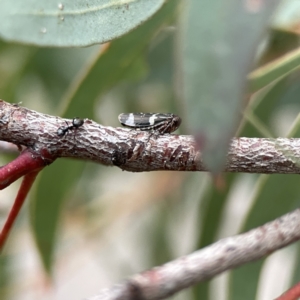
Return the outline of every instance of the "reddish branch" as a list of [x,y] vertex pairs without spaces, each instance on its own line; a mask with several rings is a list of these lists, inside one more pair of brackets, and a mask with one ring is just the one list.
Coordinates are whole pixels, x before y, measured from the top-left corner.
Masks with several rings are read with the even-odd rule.
[[24,176],[24,178],[20,187],[18,193],[8,217],[2,230],[0,234],[0,249],[2,249],[4,245],[12,227],[25,200],[36,177],[39,172],[40,171],[34,171]]
[[0,234],[0,249],[1,251],[7,239],[12,227],[25,200],[36,177],[40,170],[44,168],[44,166],[54,161],[55,158],[51,157],[45,149],[42,149],[38,152],[28,148],[21,152],[19,156],[15,159],[6,165],[0,168],[0,190],[3,189],[22,176],[25,176],[20,187],[18,193],[8,217],[2,230]]
[[[146,300],[163,299],[168,297],[181,290],[203,281],[210,279],[224,271],[235,268],[246,263],[257,260],[271,253],[300,239],[300,208],[262,226],[242,234],[235,236],[223,239],[211,245],[189,255],[185,256],[153,269],[133,276],[128,280],[109,289],[103,290],[100,294],[89,299],[90,300],[132,300],[139,299]],[[296,298],[277,298],[281,300],[291,300]]]
[[[24,145],[36,153],[43,153],[44,158],[70,157],[93,161],[110,166],[116,165],[124,170],[138,172],[144,171],[165,170],[198,171],[207,171],[202,161],[200,152],[196,148],[193,137],[170,134],[162,135],[158,137],[152,136],[147,132],[138,132],[122,128],[105,127],[87,119],[80,128],[68,132],[62,137],[58,136],[57,131],[61,126],[66,126],[66,121],[71,125],[72,121],[36,112],[22,107],[16,106],[0,101],[0,140],[8,141],[18,145]],[[300,139],[287,139],[283,138],[275,139],[243,138],[232,139],[225,170],[226,172],[273,173],[300,173],[299,161],[300,157]]]
[[298,283],[295,285],[287,291],[284,294],[274,300],[296,300],[300,298],[300,283]]
[[36,152],[31,149],[26,149],[15,159],[6,165],[1,167],[0,168],[0,190],[1,190],[8,186],[13,182],[25,175],[31,172],[40,170],[46,165],[55,160],[54,158],[50,158],[48,154],[47,157],[42,156],[45,151],[40,152]]

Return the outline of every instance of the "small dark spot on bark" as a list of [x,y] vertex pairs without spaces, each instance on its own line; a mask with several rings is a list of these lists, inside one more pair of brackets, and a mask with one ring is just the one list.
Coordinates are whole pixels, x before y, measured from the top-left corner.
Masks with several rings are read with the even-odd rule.
[[130,160],[133,155],[133,148],[129,148],[129,149],[127,153],[127,158]]
[[136,283],[132,281],[128,281],[128,285],[129,289],[130,299],[135,300],[144,300],[144,297],[140,288]]
[[265,156],[267,155],[263,156],[263,161],[269,161],[273,159],[273,157],[267,156]]
[[237,249],[236,248],[235,246],[229,246],[226,248],[226,252],[231,252]]
[[113,164],[113,165],[120,166],[125,164],[127,159],[127,153],[121,149],[123,148],[121,147],[117,147],[113,152],[111,160]]

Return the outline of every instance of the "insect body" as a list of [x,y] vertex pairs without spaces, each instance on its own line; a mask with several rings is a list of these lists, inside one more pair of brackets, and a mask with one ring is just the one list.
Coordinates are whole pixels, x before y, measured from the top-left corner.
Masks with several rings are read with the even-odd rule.
[[79,118],[74,118],[72,121],[72,125],[68,125],[68,124],[66,121],[67,126],[63,126],[57,129],[57,135],[61,137],[65,135],[69,130],[77,129],[78,128],[84,124],[84,120]]
[[179,116],[169,113],[131,113],[127,114],[125,113],[121,113],[118,118],[121,124],[124,126],[136,129],[136,130],[151,131],[155,131],[161,134],[174,132],[181,124],[181,119]]

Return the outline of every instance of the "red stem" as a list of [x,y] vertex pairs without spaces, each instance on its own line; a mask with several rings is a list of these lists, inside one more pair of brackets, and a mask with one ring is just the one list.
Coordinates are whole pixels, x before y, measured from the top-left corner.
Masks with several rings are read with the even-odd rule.
[[54,161],[54,157],[50,159],[45,157],[40,153],[34,153],[32,150],[26,149],[15,159],[4,166],[0,167],[0,190],[1,190],[8,186],[15,181],[21,177],[25,175],[34,171],[39,170],[48,164]]
[[283,294],[274,300],[296,300],[300,298],[300,282],[298,283],[292,287],[287,291]]
[[0,234],[0,250],[2,250],[5,243],[12,227],[15,221],[30,189],[36,177],[40,170],[38,170],[25,175],[24,177],[20,187],[12,208],[7,219],[3,228]]

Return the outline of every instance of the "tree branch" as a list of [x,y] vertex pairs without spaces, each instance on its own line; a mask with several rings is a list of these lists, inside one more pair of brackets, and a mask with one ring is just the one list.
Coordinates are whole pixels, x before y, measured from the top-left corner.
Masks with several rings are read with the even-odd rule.
[[[58,129],[72,124],[72,120],[65,119],[36,112],[23,107],[10,104],[0,100],[0,140],[7,141],[19,145],[25,146],[37,153],[45,153],[44,158],[48,157],[51,161],[58,157],[70,157],[89,160],[106,165],[117,166],[124,170],[136,172],[162,170],[197,171],[207,171],[201,159],[201,154],[198,150],[192,136],[168,134],[156,136],[148,132],[130,130],[125,128],[116,128],[103,126],[87,118],[81,127],[70,130],[62,137],[57,134]],[[224,171],[231,172],[263,173],[267,174],[282,173],[296,174],[300,173],[300,139],[292,139],[280,138],[276,139],[258,138],[235,138],[231,142]]]
[[3,228],[0,234],[0,251],[1,251],[8,237],[12,227],[16,219],[29,192],[31,187],[35,180],[35,179],[39,172],[39,170],[36,170],[25,175],[22,182],[12,208],[7,219]]
[[295,300],[299,299],[300,295],[300,284],[299,282],[296,284],[283,294],[274,300]]
[[300,239],[300,209],[296,210],[262,226],[242,234],[223,239],[211,245],[191,254],[177,259],[159,267],[133,276],[128,280],[109,289],[103,290],[100,294],[88,299],[92,300],[154,300],[166,298],[181,290],[203,281],[210,279],[224,271],[235,268],[246,263],[257,260],[271,253]]
[[0,190],[2,190],[21,177],[32,172],[39,171],[44,167],[54,161],[54,159],[50,160],[49,156],[45,158],[42,153],[36,153],[29,149],[25,149],[18,157],[4,166],[0,167]]

